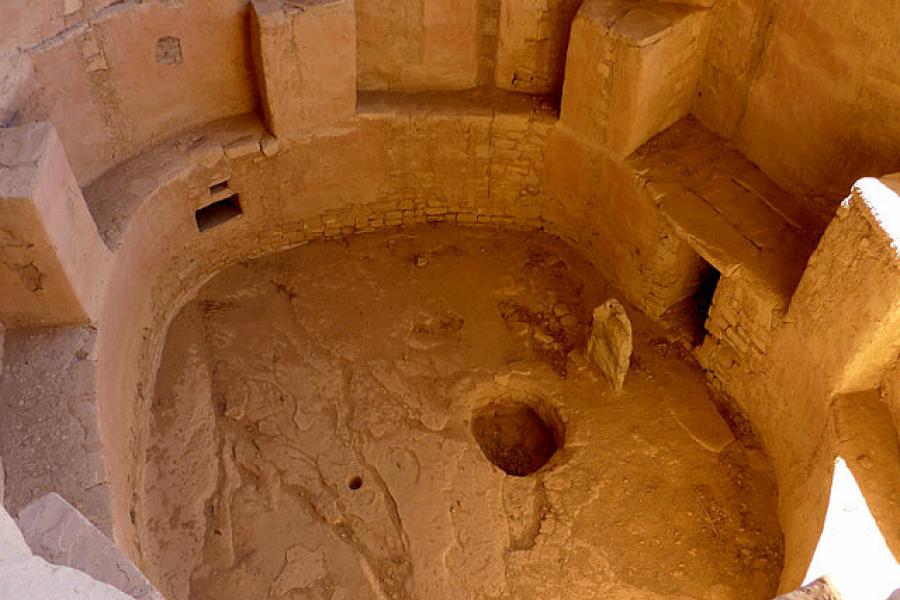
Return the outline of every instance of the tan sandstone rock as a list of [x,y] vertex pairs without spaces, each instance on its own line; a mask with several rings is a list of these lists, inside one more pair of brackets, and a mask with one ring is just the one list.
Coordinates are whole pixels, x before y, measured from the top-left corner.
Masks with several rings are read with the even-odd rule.
[[631,324],[621,303],[615,299],[609,299],[602,305],[594,309],[591,332],[587,348],[588,357],[601,371],[617,391],[623,390],[624,380],[629,366],[633,345]]

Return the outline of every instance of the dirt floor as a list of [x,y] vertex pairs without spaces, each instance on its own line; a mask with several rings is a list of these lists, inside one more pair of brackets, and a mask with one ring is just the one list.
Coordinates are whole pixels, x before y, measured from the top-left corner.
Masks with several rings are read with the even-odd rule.
[[648,320],[626,304],[635,330],[634,353],[624,392],[618,394],[582,359],[592,308],[617,294],[591,266],[563,244],[543,235],[445,227],[421,227],[316,243],[231,267],[206,284],[172,323],[158,373],[141,504],[138,513],[144,567],[170,600],[331,599],[379,598],[648,599],[762,600],[774,596],[782,559],[782,540],[776,517],[776,490],[768,461],[743,428],[734,436],[718,413],[701,371]]

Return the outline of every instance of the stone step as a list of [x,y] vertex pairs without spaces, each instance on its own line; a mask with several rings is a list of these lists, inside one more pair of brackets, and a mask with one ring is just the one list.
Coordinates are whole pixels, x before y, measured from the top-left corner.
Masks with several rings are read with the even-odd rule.
[[821,233],[822,224],[804,204],[781,189],[727,141],[708,131],[694,117],[686,117],[650,140],[629,157],[628,162],[635,170],[639,184],[692,248],[721,273],[729,275],[742,268],[746,279],[788,300]]

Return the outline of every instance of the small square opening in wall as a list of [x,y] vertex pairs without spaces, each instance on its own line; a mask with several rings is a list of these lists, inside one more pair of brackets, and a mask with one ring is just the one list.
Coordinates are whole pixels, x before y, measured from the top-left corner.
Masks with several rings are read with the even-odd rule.
[[180,39],[172,36],[158,38],[156,46],[156,62],[160,64],[171,65],[181,64],[183,61],[183,57]]
[[221,194],[229,189],[227,178],[226,180],[219,182],[214,184],[209,187],[209,192],[211,196],[216,196]]
[[201,233],[242,215],[242,210],[238,193],[221,200],[217,201],[197,210],[195,216],[198,229]]

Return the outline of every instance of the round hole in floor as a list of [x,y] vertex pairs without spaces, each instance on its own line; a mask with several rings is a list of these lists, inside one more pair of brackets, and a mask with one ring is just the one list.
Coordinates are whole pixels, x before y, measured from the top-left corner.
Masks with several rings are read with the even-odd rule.
[[488,460],[509,475],[518,477],[530,475],[545,465],[563,444],[562,428],[557,419],[548,413],[523,402],[492,403],[477,410],[473,416],[472,425],[472,432],[483,453]]
[[347,484],[349,489],[354,491],[360,489],[363,484],[363,479],[359,476],[354,476],[349,479]]

